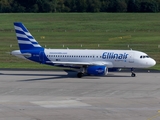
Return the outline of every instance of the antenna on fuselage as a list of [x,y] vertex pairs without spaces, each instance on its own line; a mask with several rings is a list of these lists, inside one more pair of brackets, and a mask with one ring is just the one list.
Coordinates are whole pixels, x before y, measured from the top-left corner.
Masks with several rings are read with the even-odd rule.
[[132,49],[132,47],[131,49],[128,43],[128,47],[131,51]]

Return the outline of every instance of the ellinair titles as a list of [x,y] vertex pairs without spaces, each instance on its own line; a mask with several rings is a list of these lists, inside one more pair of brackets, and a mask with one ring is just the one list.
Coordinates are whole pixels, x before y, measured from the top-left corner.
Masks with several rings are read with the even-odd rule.
[[131,69],[131,76],[135,78],[136,75],[133,70],[135,68],[146,68],[154,66],[156,63],[156,61],[148,56],[146,53],[140,51],[132,50],[94,50],[96,49],[91,50],[87,50],[79,49],[80,50],[74,49],[47,49],[42,47],[35,39],[21,22],[15,22],[14,25],[15,30],[19,46],[19,48],[21,49],[12,51],[11,54],[16,56],[20,58],[26,59],[43,64],[44,64],[61,67],[68,67],[76,69],[78,69],[77,77],[81,77],[84,75],[92,75],[99,76],[106,75],[108,74],[108,70],[113,69],[127,68]]
[[118,59],[122,60],[123,59],[127,59],[128,54],[125,53],[121,54],[116,53],[112,52],[105,52],[102,54],[102,58],[105,59]]

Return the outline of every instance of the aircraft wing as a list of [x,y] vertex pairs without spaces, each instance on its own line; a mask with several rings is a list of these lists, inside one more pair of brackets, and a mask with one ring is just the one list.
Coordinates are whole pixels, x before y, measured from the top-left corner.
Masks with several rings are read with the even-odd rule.
[[93,65],[101,65],[109,67],[113,67],[113,66],[112,62],[106,62],[108,61],[104,62],[99,61],[95,62],[68,62],[54,61],[47,61],[47,63],[52,63],[56,65],[68,65],[77,66],[90,65],[88,66]]

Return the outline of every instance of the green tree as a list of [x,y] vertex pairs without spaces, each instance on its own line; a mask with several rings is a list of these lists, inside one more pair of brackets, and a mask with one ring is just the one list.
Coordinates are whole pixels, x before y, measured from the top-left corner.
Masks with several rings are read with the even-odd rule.
[[62,0],[58,0],[56,10],[58,12],[65,12],[65,6],[64,2],[66,1]]
[[87,6],[86,0],[77,0],[76,3],[77,12],[86,12]]
[[158,12],[158,7],[157,2],[152,0],[147,0],[149,1],[142,1],[140,5],[141,5],[141,12]]
[[107,12],[108,11],[109,3],[111,3],[107,0],[101,0],[101,6],[100,11],[103,12]]
[[78,0],[65,0],[65,4],[64,2],[65,6],[65,7],[69,8],[69,12],[77,12],[77,3],[76,5],[77,1]]
[[116,12],[126,12],[127,10],[127,5],[125,1],[126,0],[119,0],[115,3],[117,4],[116,8]]
[[87,6],[88,4],[87,11],[88,12],[100,12],[101,4],[102,3],[98,0],[87,0]]
[[135,0],[130,0],[128,1],[127,10],[129,12],[135,12],[136,4]]
[[26,12],[25,7],[21,6],[18,2],[15,1],[14,3],[11,3],[12,8],[11,12],[18,13],[22,13]]
[[0,0],[0,12],[3,13],[7,12],[11,12],[12,9],[11,4],[13,1],[11,0]]
[[155,1],[157,4],[158,8],[158,12],[160,12],[160,0],[155,0]]
[[127,10],[127,4],[125,0],[113,0],[115,1],[111,0],[110,0],[109,4],[108,7],[109,5],[108,10],[110,12],[126,12]]

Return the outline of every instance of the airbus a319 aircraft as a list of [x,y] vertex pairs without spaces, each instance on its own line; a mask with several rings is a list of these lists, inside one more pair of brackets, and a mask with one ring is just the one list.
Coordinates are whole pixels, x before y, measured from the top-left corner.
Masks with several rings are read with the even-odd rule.
[[136,75],[133,70],[135,68],[146,68],[154,66],[156,63],[156,61],[148,56],[146,53],[138,51],[132,50],[97,50],[77,49],[47,49],[42,47],[35,39],[21,22],[15,22],[14,25],[15,30],[20,50],[15,50],[11,52],[11,54],[21,58],[30,60],[38,63],[62,67],[67,67],[79,69],[79,71],[76,76],[80,78],[84,75],[89,75],[100,76],[107,75],[108,73],[108,69],[111,68],[127,68],[131,69],[131,76],[135,78]]

